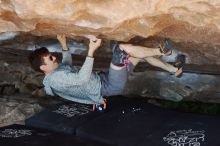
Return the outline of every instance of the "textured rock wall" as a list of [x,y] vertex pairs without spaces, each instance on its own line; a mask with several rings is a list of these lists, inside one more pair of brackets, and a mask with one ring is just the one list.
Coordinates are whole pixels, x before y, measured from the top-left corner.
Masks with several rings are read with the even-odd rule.
[[46,0],[0,0],[0,32],[16,31],[27,32],[37,35],[54,35],[58,33],[66,33],[79,36],[89,34],[100,35],[105,38],[126,41],[135,36],[140,36],[144,37],[155,36],[168,37],[176,41],[193,41],[201,43],[206,42],[204,43],[220,44],[219,38],[220,34],[220,0],[138,0],[105,0],[94,0],[90,1],[86,0]]
[[[31,46],[41,44],[54,47],[57,41],[48,42],[50,38],[54,39],[56,34],[64,33],[76,40],[77,36],[94,35],[104,39],[108,45],[110,40],[128,41],[146,46],[153,46],[158,45],[158,39],[167,37],[173,41],[174,51],[173,55],[180,52],[187,55],[187,63],[201,65],[214,65],[214,68],[219,69],[220,61],[220,40],[220,0],[0,0],[0,118],[0,126],[15,123],[22,123],[24,119],[41,110],[44,104],[52,104],[60,101],[60,100],[42,97],[43,99],[31,96],[39,93],[42,86],[41,81],[43,76],[32,71],[28,65],[26,59],[26,55],[18,51],[13,51],[9,49],[27,49]],[[126,95],[136,94],[143,97],[163,98],[176,101],[185,100],[220,103],[219,82],[220,78],[219,75],[204,75],[187,73],[180,79],[175,78],[167,73],[154,71],[147,71],[149,72],[135,73],[129,77],[129,81],[125,90]],[[97,52],[106,56],[110,56],[111,49],[105,49],[107,45]],[[97,60],[99,70],[101,67],[102,60]],[[13,94],[21,94],[16,96]]]

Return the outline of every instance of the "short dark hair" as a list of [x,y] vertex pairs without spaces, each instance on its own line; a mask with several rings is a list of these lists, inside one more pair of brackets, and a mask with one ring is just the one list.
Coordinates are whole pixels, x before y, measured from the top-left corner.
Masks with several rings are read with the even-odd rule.
[[45,64],[43,57],[44,57],[50,54],[50,53],[46,47],[40,47],[42,48],[38,48],[32,52],[30,54],[28,58],[32,68],[36,71],[43,72],[40,68],[41,65]]

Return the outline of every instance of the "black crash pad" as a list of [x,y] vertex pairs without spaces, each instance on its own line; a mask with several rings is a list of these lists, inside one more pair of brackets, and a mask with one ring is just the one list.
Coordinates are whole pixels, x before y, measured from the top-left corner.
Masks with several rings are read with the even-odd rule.
[[220,117],[218,116],[211,116],[198,114],[184,113],[179,113],[178,116],[172,118],[168,121],[167,122],[162,124],[159,128],[151,133],[147,139],[143,139],[140,141],[141,145],[142,145],[147,142],[152,144],[153,145],[159,145],[157,146],[168,144],[172,146],[178,145],[189,146],[220,146],[220,139],[215,136],[220,135],[219,126],[218,126],[220,122]]
[[68,134],[75,134],[75,131],[78,126],[84,124],[85,122],[89,122],[93,119],[102,115],[103,113],[96,112],[92,111],[92,106],[90,105],[81,104],[67,101],[63,103],[51,106],[36,114],[25,121],[25,125],[29,126],[46,129],[57,132],[60,132]]
[[76,136],[60,134],[41,129],[33,128],[27,126],[19,125],[9,125],[11,126],[1,127],[0,130],[0,146],[103,146],[107,145],[103,143],[92,141],[94,140],[88,140],[80,138],[74,137]]
[[125,102],[123,100],[119,101],[121,104],[102,116],[89,122],[82,125],[76,131],[76,135],[103,142],[110,144],[115,144],[121,146],[187,146],[220,146],[220,140],[218,137],[220,134],[219,126],[220,121],[220,117],[197,114],[184,113],[175,111],[168,110],[151,105],[139,100],[130,99]]

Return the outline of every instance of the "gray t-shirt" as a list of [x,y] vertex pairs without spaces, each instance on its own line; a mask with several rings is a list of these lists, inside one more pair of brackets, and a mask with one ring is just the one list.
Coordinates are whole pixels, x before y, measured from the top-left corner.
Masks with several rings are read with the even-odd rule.
[[59,66],[59,67],[52,72],[46,75],[43,81],[44,87],[45,90],[47,94],[52,96],[57,95],[66,99],[69,100],[82,103],[89,104],[103,104],[104,102],[100,92],[101,92],[101,83],[99,75],[97,73],[93,73],[92,71],[94,60],[94,58],[88,57],[86,57],[86,59],[83,65],[80,70],[78,70],[73,66],[72,65],[72,59],[70,51],[64,51],[62,52],[63,56],[62,62]]

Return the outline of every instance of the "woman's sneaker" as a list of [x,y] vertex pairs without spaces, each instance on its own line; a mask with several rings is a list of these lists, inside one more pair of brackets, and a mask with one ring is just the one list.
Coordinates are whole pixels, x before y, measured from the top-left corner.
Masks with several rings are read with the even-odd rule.
[[166,56],[168,56],[172,54],[172,48],[173,50],[171,42],[169,39],[166,39],[161,43],[159,49],[160,47],[160,52],[164,54]]
[[186,61],[186,56],[182,54],[181,54],[177,56],[176,59],[174,66],[174,67],[178,68],[178,69],[175,74],[176,77],[181,77],[183,73],[183,67]]
[[111,61],[114,65],[119,66],[124,66],[128,58],[128,55],[125,51],[121,50],[118,43],[114,43],[112,49],[112,54],[113,52],[112,57],[112,61]]

